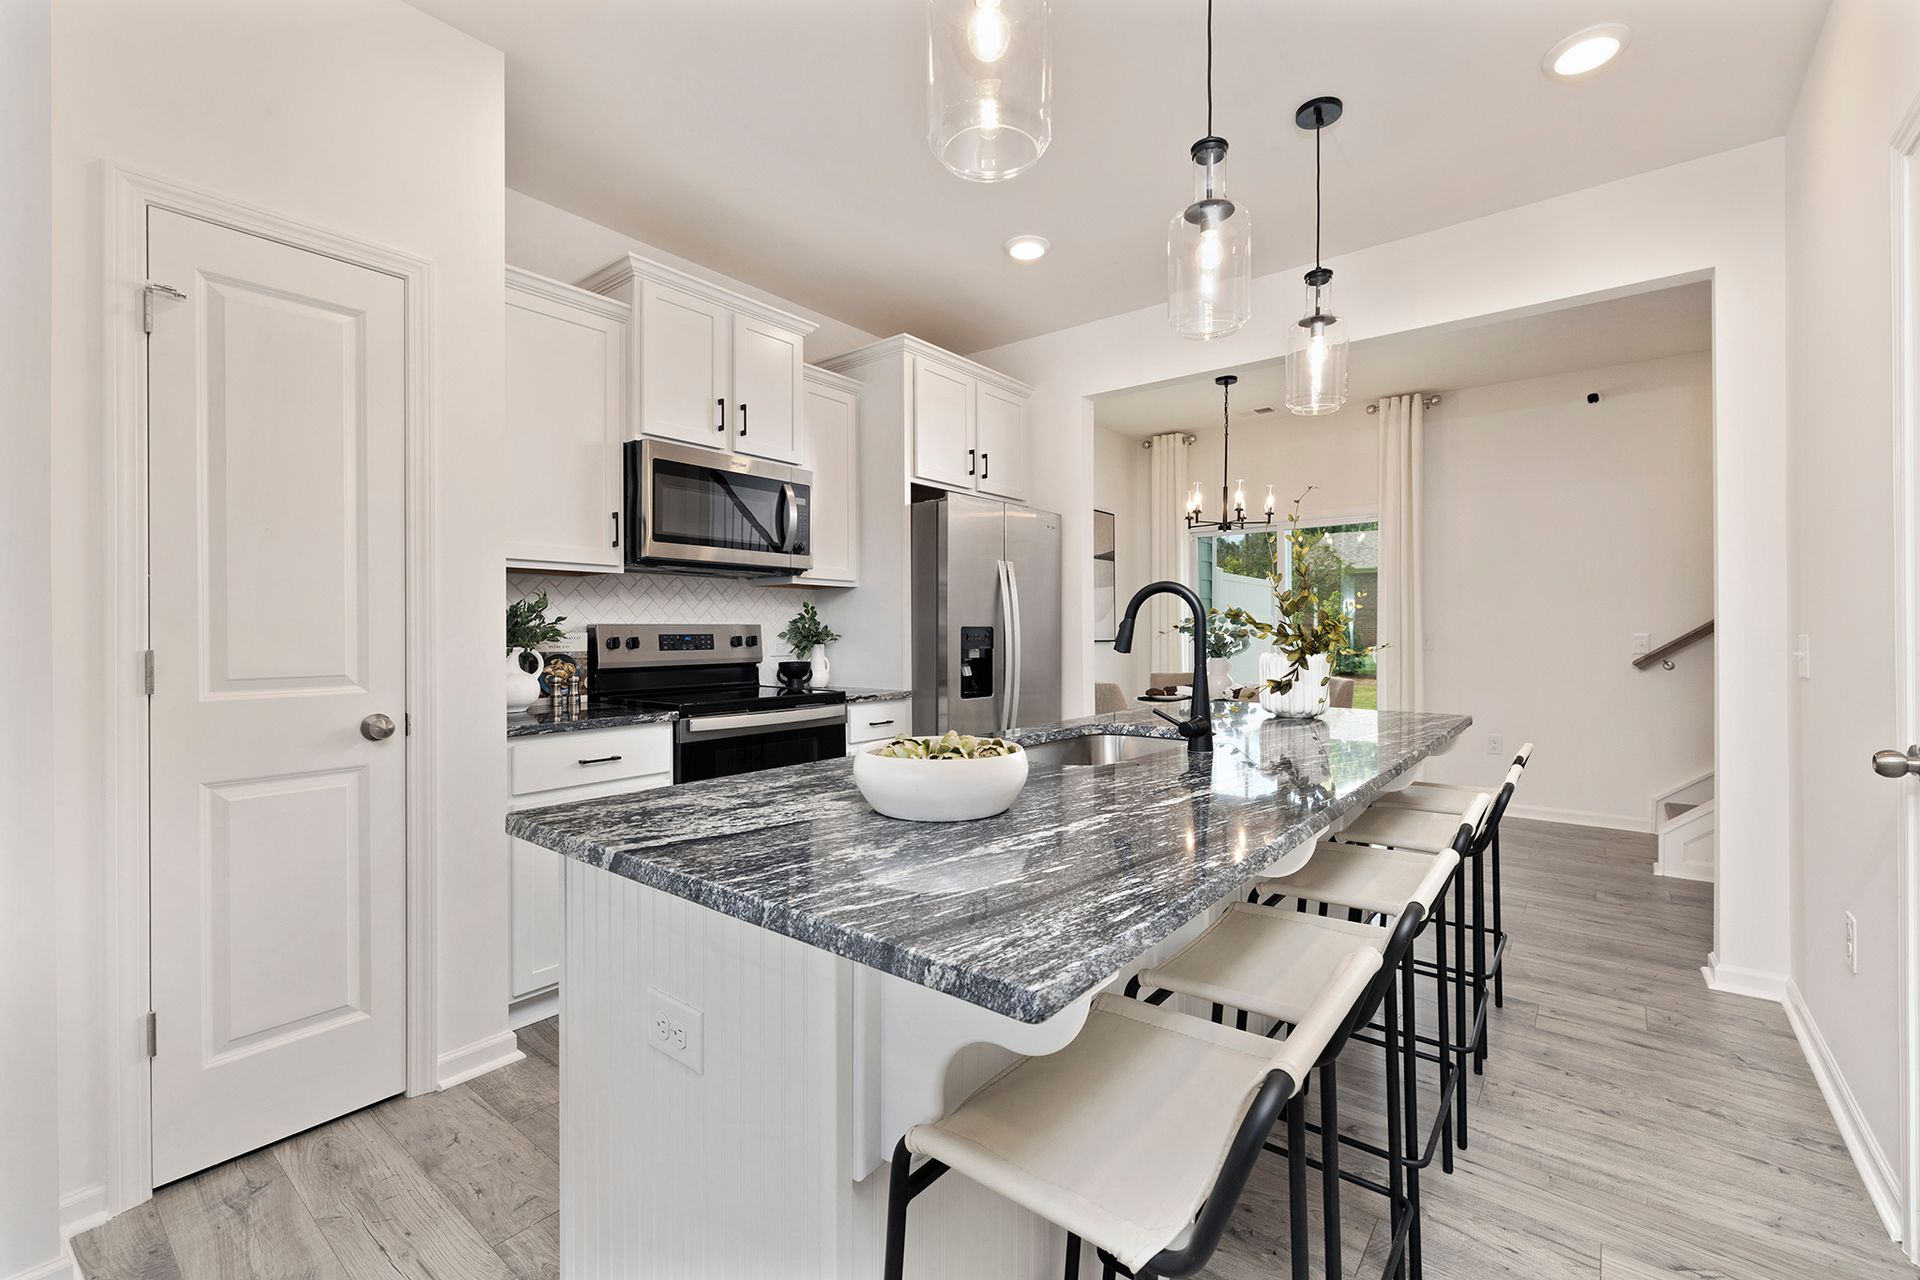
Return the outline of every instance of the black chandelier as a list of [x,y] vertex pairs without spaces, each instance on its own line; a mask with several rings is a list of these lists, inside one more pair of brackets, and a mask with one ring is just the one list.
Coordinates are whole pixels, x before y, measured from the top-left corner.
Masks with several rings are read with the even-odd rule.
[[[1239,381],[1237,375],[1223,374],[1213,379],[1223,392],[1223,450],[1221,504],[1221,515],[1218,521],[1201,518],[1202,499],[1199,481],[1194,482],[1187,505],[1186,524],[1190,529],[1205,528],[1226,532],[1245,529],[1249,522],[1245,511],[1246,499],[1243,479],[1229,491],[1230,463],[1230,423],[1228,413],[1229,389]],[[1274,520],[1275,502],[1273,486],[1269,485],[1265,501],[1264,516],[1257,524],[1270,526]]]

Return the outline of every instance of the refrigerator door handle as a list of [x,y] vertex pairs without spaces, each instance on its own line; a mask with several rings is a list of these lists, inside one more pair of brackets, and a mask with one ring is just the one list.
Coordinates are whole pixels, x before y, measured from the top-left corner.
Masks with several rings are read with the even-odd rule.
[[995,621],[998,629],[995,650],[1003,665],[1003,676],[996,684],[994,694],[994,710],[995,734],[1005,733],[1010,720],[1010,695],[1014,669],[1012,604],[1008,561],[995,560],[996,580]]
[[1005,573],[1010,599],[1011,631],[1012,648],[1009,655],[1008,676],[1009,692],[1004,732],[1010,733],[1016,726],[1021,693],[1021,675],[1024,664],[1024,641],[1022,625],[1022,613],[1016,567],[1012,561],[1006,561]]

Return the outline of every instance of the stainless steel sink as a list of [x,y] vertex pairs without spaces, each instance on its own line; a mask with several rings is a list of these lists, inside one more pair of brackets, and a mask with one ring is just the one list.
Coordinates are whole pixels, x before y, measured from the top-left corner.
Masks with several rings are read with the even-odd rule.
[[1121,761],[1146,757],[1169,751],[1186,751],[1186,740],[1143,737],[1128,735],[1095,733],[1026,747],[1031,763],[1036,766],[1081,767],[1112,764]]

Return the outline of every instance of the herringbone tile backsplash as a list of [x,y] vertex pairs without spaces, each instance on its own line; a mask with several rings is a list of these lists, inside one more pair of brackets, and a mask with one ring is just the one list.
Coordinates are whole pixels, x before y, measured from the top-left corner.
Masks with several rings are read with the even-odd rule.
[[563,575],[507,572],[505,604],[545,591],[549,598],[549,616],[564,616],[568,649],[584,649],[586,626],[593,623],[674,623],[760,624],[768,656],[784,656],[785,648],[776,638],[803,603],[817,594],[807,589],[771,586],[740,579],[649,574]]

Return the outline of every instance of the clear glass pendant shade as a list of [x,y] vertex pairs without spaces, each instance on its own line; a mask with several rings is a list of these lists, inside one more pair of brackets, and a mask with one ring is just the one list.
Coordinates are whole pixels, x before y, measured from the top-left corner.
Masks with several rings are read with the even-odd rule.
[[1309,273],[1306,289],[1306,313],[1291,332],[1287,362],[1287,406],[1292,413],[1305,416],[1331,413],[1341,408],[1348,398],[1348,335],[1333,308],[1330,271],[1322,269]]
[[1204,139],[1192,148],[1195,167],[1194,200],[1171,219],[1168,236],[1168,312],[1170,325],[1183,336],[1203,340],[1232,334],[1250,319],[1253,270],[1251,214],[1245,207],[1227,198],[1224,164],[1226,144],[1218,139]]
[[960,177],[979,183],[1008,180],[1034,166],[1051,142],[1050,5],[1047,0],[927,0],[928,55],[927,82],[929,147],[942,165]]

